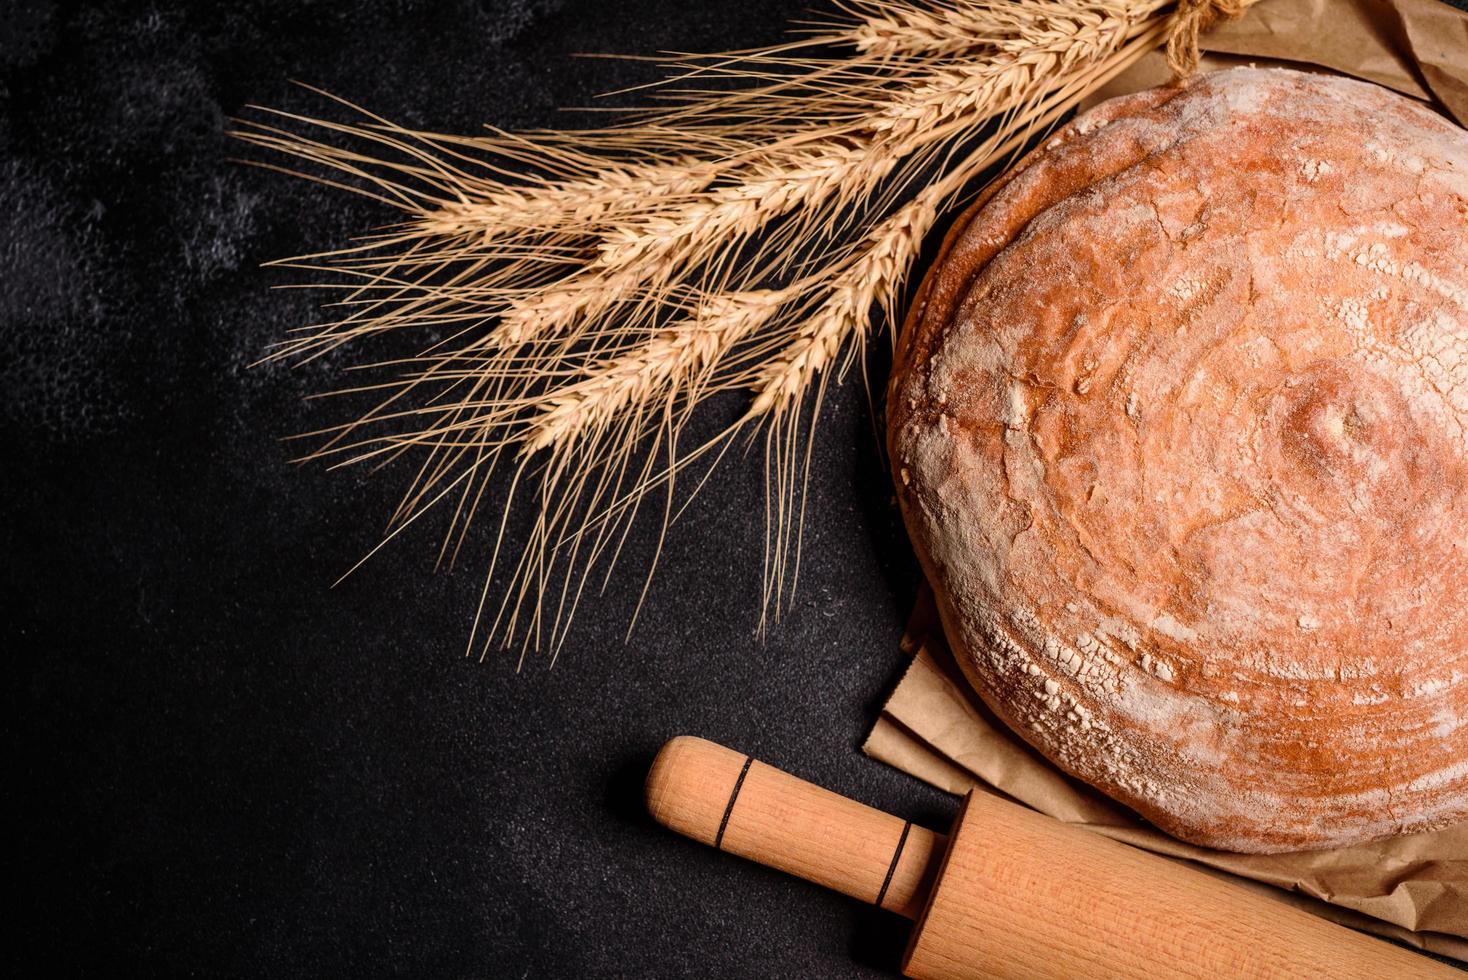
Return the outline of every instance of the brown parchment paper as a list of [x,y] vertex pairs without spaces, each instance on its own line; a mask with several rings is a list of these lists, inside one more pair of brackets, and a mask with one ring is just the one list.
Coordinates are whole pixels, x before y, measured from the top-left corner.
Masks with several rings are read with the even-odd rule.
[[[884,708],[862,749],[868,754],[955,795],[977,789],[997,792],[1058,819],[1198,867],[1331,920],[1468,963],[1468,825],[1354,847],[1276,855],[1245,855],[1198,847],[1167,836],[1109,798],[1062,773],[994,717],[971,690],[947,648],[930,593],[924,589],[903,642],[913,661]],[[1468,15],[1438,0],[1263,0],[1238,21],[1223,24],[1203,36],[1203,71],[1241,63],[1275,63],[1358,76],[1427,102],[1468,127]],[[1085,105],[1167,82],[1170,74],[1159,52],[1152,53],[1092,96]]]

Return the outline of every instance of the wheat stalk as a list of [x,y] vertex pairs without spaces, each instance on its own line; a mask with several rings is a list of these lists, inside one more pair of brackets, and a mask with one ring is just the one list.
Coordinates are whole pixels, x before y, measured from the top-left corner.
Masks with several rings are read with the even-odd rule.
[[467,187],[454,199],[445,201],[416,220],[424,235],[448,237],[463,235],[493,236],[514,229],[530,234],[590,232],[622,216],[636,214],[650,197],[687,198],[703,190],[714,177],[714,170],[694,160],[676,160],[666,163],[632,167],[608,166],[594,175],[543,184],[529,188],[489,186],[473,194]]
[[970,57],[1010,49],[1015,42],[1022,43],[1047,25],[1064,27],[1080,22],[1096,22],[1109,15],[1117,19],[1142,19],[1166,5],[1160,0],[1152,5],[1130,4],[1123,1],[1090,3],[1082,7],[1067,0],[1031,0],[1023,5],[956,2],[934,2],[921,7],[892,0],[859,0],[843,5],[861,18],[844,35],[859,52],[883,58]]
[[758,329],[788,300],[789,290],[759,290],[707,297],[698,316],[675,323],[650,340],[622,356],[602,362],[587,370],[585,378],[557,391],[533,421],[521,452],[528,454],[573,441],[591,429],[605,426],[633,405],[647,403],[676,388],[677,383],[715,363],[719,356]]
[[799,326],[793,339],[760,369],[749,414],[754,417],[787,412],[799,404],[814,378],[831,366],[847,339],[867,320],[874,304],[889,313],[904,273],[936,217],[936,207],[944,192],[940,184],[927,190],[884,221],[871,234],[866,248],[830,284],[828,297],[811,317]]
[[[796,584],[811,435],[826,385],[859,357],[876,308],[888,325],[922,242],[948,204],[979,176],[1056,121],[1085,94],[1168,37],[1183,61],[1214,8],[1199,0],[929,0],[847,0],[839,17],[787,45],[730,55],[673,57],[674,78],[654,92],[657,104],[602,129],[463,137],[410,131],[374,116],[354,125],[275,113],[239,123],[236,136],[319,168],[318,179],[368,196],[404,214],[402,222],[351,248],[286,261],[342,289],[331,320],[299,331],[270,355],[300,361],[346,346],[375,352],[345,396],[372,400],[350,420],[321,429],[307,459],[413,466],[386,541],[432,512],[447,519],[440,560],[456,561],[486,500],[500,509],[471,650],[499,642],[557,649],[596,567],[606,584],[640,508],[660,489],[664,530],[677,516],[673,482],[691,467],[711,468],[741,433],[764,432],[769,483],[764,608],[776,613]],[[687,421],[709,397],[743,392],[749,409],[715,435],[684,444]],[[522,540],[509,533],[511,508],[528,494],[533,518]]]

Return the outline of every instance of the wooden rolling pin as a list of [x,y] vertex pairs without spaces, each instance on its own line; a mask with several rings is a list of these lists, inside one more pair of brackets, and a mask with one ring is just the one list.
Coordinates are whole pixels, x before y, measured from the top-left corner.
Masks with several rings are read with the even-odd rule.
[[1460,974],[1426,957],[1357,933],[1180,864],[1101,837],[982,792],[968,794],[949,838],[828,791],[707,740],[683,735],[665,744],[646,779],[646,801],[653,818],[674,831],[917,920],[903,962],[903,972],[914,978],[1235,977],[1385,978],[1456,977]]

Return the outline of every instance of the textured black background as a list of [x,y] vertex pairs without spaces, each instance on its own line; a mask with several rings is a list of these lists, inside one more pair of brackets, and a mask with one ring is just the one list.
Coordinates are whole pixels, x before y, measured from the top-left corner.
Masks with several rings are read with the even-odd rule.
[[692,844],[655,827],[641,814],[639,784],[655,749],[674,733],[703,733],[875,804],[943,826],[954,802],[859,754],[856,747],[901,665],[896,643],[916,578],[879,463],[859,382],[837,389],[823,422],[798,604],[763,644],[756,637],[763,524],[759,455],[727,465],[671,539],[632,643],[622,641],[649,552],[651,528],[634,543],[622,586],[585,607],[559,663],[465,660],[462,647],[481,582],[477,567],[433,575],[434,530],[406,535],[333,591],[330,583],[378,540],[403,476],[294,466],[284,437],[340,418],[331,406],[302,399],[340,380],[336,361],[299,370],[249,364],[288,328],[312,321],[318,295],[270,288],[289,279],[261,262],[341,243],[392,216],[369,202],[230,161],[248,152],[223,133],[248,102],[346,116],[288,80],[311,82],[408,125],[455,132],[564,123],[556,108],[652,75],[631,65],[569,57],[576,51],[720,50],[776,41],[803,6],[794,0],[545,0],[321,3],[316,2],[0,4],[0,590],[0,648],[15,669],[3,725],[19,769],[5,796],[18,812],[7,876],[23,901],[8,953],[66,971],[343,972],[526,976],[873,975],[896,967],[903,925],[821,890]]
[[475,566],[435,576],[433,530],[405,536],[333,591],[329,584],[377,542],[402,476],[295,466],[283,437],[341,419],[329,406],[303,400],[341,379],[337,360],[298,369],[248,366],[289,328],[312,321],[316,295],[269,288],[292,280],[260,262],[336,245],[392,216],[369,202],[230,161],[249,152],[223,134],[248,103],[345,116],[287,80],[308,81],[410,126],[453,132],[575,123],[556,109],[654,75],[627,63],[571,59],[574,52],[734,49],[774,41],[805,8],[799,0],[548,0],[27,4],[0,0],[0,572],[0,650],[15,668],[1,725],[14,754],[7,878],[21,902],[6,953],[60,972],[330,973],[526,976],[878,976],[894,971],[907,930],[886,915],[664,833],[642,814],[639,785],[655,749],[674,733],[702,733],[887,809],[942,827],[954,801],[860,755],[856,748],[902,664],[895,644],[918,577],[890,499],[861,385],[848,382],[830,397],[818,446],[798,603],[763,643],[755,636],[764,514],[759,456],[726,465],[669,540],[637,632],[623,644],[655,526],[634,537],[620,586],[585,606],[560,662],[464,659],[463,644],[481,583]]

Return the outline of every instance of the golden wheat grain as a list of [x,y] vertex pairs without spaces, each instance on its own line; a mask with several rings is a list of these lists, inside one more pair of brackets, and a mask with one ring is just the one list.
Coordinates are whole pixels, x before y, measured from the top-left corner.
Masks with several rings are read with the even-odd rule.
[[591,176],[527,187],[489,186],[477,194],[470,190],[461,199],[445,201],[415,222],[424,234],[435,236],[482,235],[490,237],[512,231],[568,234],[593,229],[620,215],[634,214],[644,209],[649,198],[673,199],[689,197],[705,189],[717,173],[713,166],[688,159],[631,168],[610,166]]
[[[847,28],[847,36],[858,52],[882,58],[950,57],[991,53],[998,41],[1027,30],[1047,16],[1058,19],[1076,16],[1077,5],[1066,0],[1034,0],[1023,5],[956,0],[919,7],[890,0],[861,0],[846,5],[856,22]],[[1124,15],[1134,12],[1137,5],[1092,3],[1094,9],[1107,9]]]
[[699,315],[672,325],[632,351],[589,368],[584,378],[556,391],[541,412],[529,425],[522,452],[529,454],[575,440],[590,430],[607,425],[630,406],[644,404],[663,396],[685,378],[698,373],[763,325],[789,297],[789,290],[759,290],[706,297]]
[[753,162],[754,173],[734,184],[716,189],[707,199],[691,202],[670,213],[657,213],[620,227],[602,239],[596,264],[608,268],[621,268],[652,257],[675,259],[685,263],[727,243],[731,237],[744,237],[796,207],[822,199],[845,182],[853,170],[871,158],[865,147],[823,144],[813,149],[799,148]]
[[[1089,0],[847,0],[842,20],[791,44],[734,55],[672,58],[680,73],[655,106],[611,127],[578,132],[468,137],[412,132],[370,115],[366,124],[320,123],[280,112],[273,123],[242,123],[237,136],[334,172],[330,182],[404,212],[406,220],[351,248],[284,263],[326,278],[343,290],[331,319],[299,332],[272,354],[302,361],[348,346],[378,345],[364,381],[345,390],[376,404],[348,422],[319,429],[314,458],[381,464],[410,457],[418,462],[390,526],[389,540],[435,507],[450,512],[440,559],[457,557],[502,458],[514,460],[479,611],[483,615],[516,498],[532,495],[534,514],[483,640],[558,645],[595,565],[609,578],[640,507],[660,487],[664,527],[674,519],[673,480],[697,461],[712,467],[742,430],[764,426],[770,482],[764,598],[776,614],[798,567],[811,436],[825,387],[860,351],[877,308],[889,322],[902,284],[939,212],[969,182],[1056,120],[1084,94],[1175,30],[1176,57],[1185,59],[1215,8],[1203,0]],[[752,403],[740,423],[689,447],[679,441],[690,416],[711,394],[748,391]],[[328,136],[317,139],[281,126],[319,126]],[[1219,0],[1227,14],[1251,0]]]
[[868,108],[868,115],[841,131],[823,131],[815,148],[800,146],[755,163],[760,173],[733,185],[716,189],[708,199],[693,201],[671,213],[655,213],[606,235],[598,247],[597,265],[617,270],[653,256],[661,262],[687,265],[728,244],[730,238],[745,237],[795,209],[815,205],[845,191],[839,205],[857,189],[870,187],[890,174],[907,157],[957,135],[950,128],[956,120],[968,127],[1023,103],[1039,80],[1114,49],[1133,27],[1125,17],[1099,16],[1034,29],[1020,47],[997,60],[919,72],[903,87]]
[[982,50],[987,38],[997,32],[1011,29],[1024,18],[1000,6],[957,2],[922,8],[903,3],[868,0],[846,6],[859,19],[846,31],[851,43],[859,52],[883,58],[946,56],[975,53]]
[[809,388],[810,380],[830,365],[859,325],[867,322],[873,305],[889,310],[902,281],[902,274],[916,255],[936,215],[936,202],[944,192],[940,187],[936,192],[926,191],[881,223],[870,236],[868,245],[830,285],[828,297],[811,318],[800,326],[794,339],[762,368],[749,413],[753,417],[790,410]]

